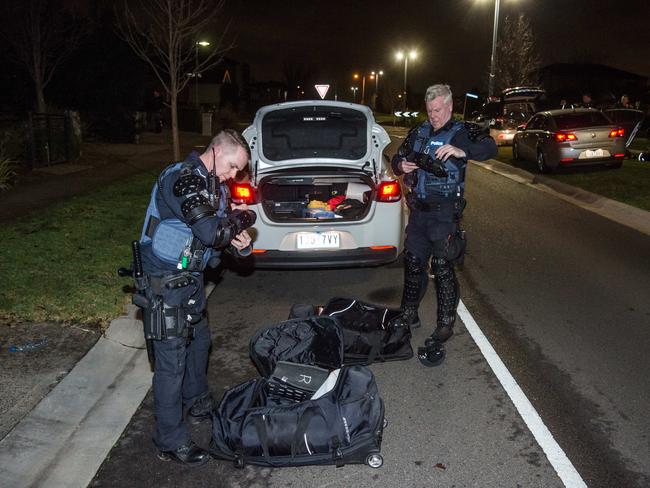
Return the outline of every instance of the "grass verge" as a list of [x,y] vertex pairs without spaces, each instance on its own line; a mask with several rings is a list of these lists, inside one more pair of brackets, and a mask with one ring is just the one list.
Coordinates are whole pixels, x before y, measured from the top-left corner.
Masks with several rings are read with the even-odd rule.
[[[635,207],[650,211],[650,163],[626,159],[621,169],[615,169],[603,166],[587,167],[564,169],[552,174],[544,175],[551,178]],[[515,162],[512,157],[512,148],[508,146],[501,146],[496,159],[502,162],[524,169],[532,173],[538,173],[535,164],[531,162]]]
[[130,241],[139,236],[142,221],[155,175],[144,173],[111,185],[90,195],[78,196],[15,223],[3,225],[3,245],[0,251],[0,263],[3,270],[4,282],[0,290],[0,317],[4,320],[51,321],[100,324],[104,325],[121,313],[127,298],[122,288],[130,283],[116,275],[118,266],[128,266],[131,260]]

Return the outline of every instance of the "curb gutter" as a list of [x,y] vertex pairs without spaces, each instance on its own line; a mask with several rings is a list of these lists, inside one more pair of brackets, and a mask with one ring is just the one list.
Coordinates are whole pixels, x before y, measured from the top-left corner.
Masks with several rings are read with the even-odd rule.
[[0,443],[0,477],[4,486],[18,487],[47,486],[83,487],[88,485],[108,453],[120,436],[150,388],[152,375],[145,350],[141,321],[136,319],[136,307],[130,304],[127,315],[113,320],[107,331],[72,370]]
[[541,175],[536,175],[493,159],[483,162],[471,161],[472,164],[520,183],[553,195],[561,199],[643,233],[650,236],[650,212],[595,194]]

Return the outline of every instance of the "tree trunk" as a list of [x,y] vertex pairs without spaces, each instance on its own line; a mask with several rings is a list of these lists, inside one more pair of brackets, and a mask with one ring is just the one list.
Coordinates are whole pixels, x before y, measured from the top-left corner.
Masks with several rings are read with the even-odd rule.
[[174,83],[170,94],[171,116],[171,125],[172,131],[173,147],[174,161],[180,161],[180,147],[179,140],[178,121],[177,98],[178,93],[175,88],[176,88]]
[[34,80],[36,100],[36,109],[37,113],[46,113],[46,105],[44,97],[44,92],[42,84],[42,80],[37,77]]

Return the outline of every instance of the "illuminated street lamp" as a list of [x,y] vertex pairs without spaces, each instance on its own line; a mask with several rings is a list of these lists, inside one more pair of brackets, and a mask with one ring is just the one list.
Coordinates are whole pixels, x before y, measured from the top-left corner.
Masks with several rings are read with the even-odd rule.
[[383,76],[384,72],[382,70],[376,71],[378,72],[372,71],[371,73],[371,77],[372,75],[375,79],[375,98],[374,107],[372,108],[376,109],[377,102],[378,96],[378,84],[380,76]]
[[358,91],[358,87],[352,86],[351,88],[350,86],[352,93],[353,91],[353,102],[356,103],[356,92]]
[[210,45],[210,42],[206,41],[197,41],[195,44],[195,68],[194,72],[195,82],[195,104],[199,107],[198,87],[198,83],[199,73],[198,74],[199,61],[198,54],[199,46],[205,47]]
[[417,53],[415,50],[411,50],[408,54],[402,51],[397,51],[396,56],[397,60],[404,60],[404,85],[403,89],[404,99],[405,108],[407,108],[407,79],[408,59],[410,58],[414,61],[417,57]]

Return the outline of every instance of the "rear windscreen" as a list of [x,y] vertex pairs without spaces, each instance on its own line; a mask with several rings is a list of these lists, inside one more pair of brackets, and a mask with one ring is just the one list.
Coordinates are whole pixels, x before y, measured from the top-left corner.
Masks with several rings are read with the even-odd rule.
[[591,112],[582,112],[562,114],[554,117],[559,130],[576,129],[576,128],[600,126],[607,125],[611,125],[610,121],[600,112],[595,111]]
[[273,111],[265,115],[262,121],[262,151],[266,159],[272,161],[307,158],[334,158],[350,160],[358,160],[364,157],[367,151],[367,133],[368,121],[364,113],[352,109],[315,106],[307,106]]

